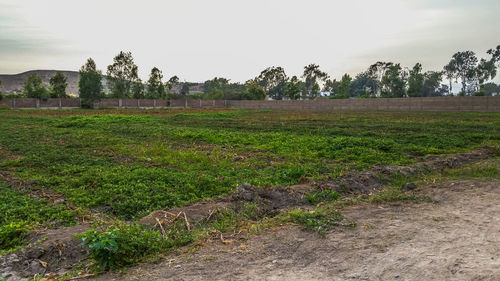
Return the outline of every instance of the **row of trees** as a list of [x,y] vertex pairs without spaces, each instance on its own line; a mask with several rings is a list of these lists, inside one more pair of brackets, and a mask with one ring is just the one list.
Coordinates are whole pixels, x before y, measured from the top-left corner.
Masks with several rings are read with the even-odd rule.
[[[500,92],[500,85],[484,82],[494,79],[500,58],[500,45],[487,51],[489,58],[479,60],[473,51],[458,52],[453,55],[451,61],[440,71],[431,71],[423,72],[422,64],[418,63],[410,69],[403,67],[399,63],[385,62],[378,62],[372,65],[365,71],[353,77],[345,73],[340,80],[330,79],[328,74],[320,70],[319,65],[311,64],[304,67],[304,72],[300,78],[296,76],[288,77],[283,68],[274,66],[265,69],[256,77],[248,81],[243,85],[236,83],[229,83],[229,79],[221,78],[216,78],[206,81],[204,94],[198,95],[199,98],[214,99],[258,99],[264,97],[260,95],[252,96],[247,94],[250,86],[264,92],[269,98],[277,100],[287,99],[291,100],[304,99],[313,99],[321,96],[321,91],[330,98],[373,97],[419,97],[451,95],[453,82],[461,81],[462,88],[458,95],[490,95]],[[443,78],[449,79],[449,85],[442,84]]]
[[[243,83],[231,83],[229,79],[217,77],[204,82],[204,92],[191,95],[192,98],[209,99],[263,99],[267,97],[277,100],[315,99],[323,93],[330,98],[373,97],[416,97],[452,95],[453,82],[461,81],[460,95],[489,95],[500,92],[500,86],[488,81],[495,78],[500,60],[500,45],[487,51],[488,58],[478,59],[475,53],[471,51],[458,52],[453,55],[449,63],[443,67],[443,71],[430,71],[424,72],[421,64],[417,63],[410,69],[403,67],[398,63],[386,62],[378,62],[372,65],[365,71],[353,77],[345,73],[340,80],[333,79],[316,64],[305,65],[303,75],[289,77],[281,66],[266,67],[258,76]],[[94,60],[90,58],[80,69],[79,96],[89,105],[103,97],[149,99],[168,99],[186,96],[189,92],[190,83],[181,83],[176,75],[164,82],[162,71],[156,67],[152,68],[148,79],[145,84],[138,76],[138,66],[135,64],[131,53],[122,51],[114,57],[112,64],[107,67],[106,75],[96,68]],[[49,97],[58,98],[66,97],[67,78],[59,71],[50,80],[49,89],[44,86],[40,77],[35,74],[31,75],[25,83],[23,89],[23,96],[44,99]],[[110,93],[106,95],[103,89],[103,80],[105,76]],[[172,89],[182,85],[180,93],[174,94]],[[448,79],[449,84],[441,84],[444,78]]]
[[23,85],[23,97],[32,98],[42,99],[53,98],[65,98],[69,96],[66,94],[67,82],[67,78],[61,71],[57,71],[54,76],[50,78],[48,89],[43,83],[41,77],[36,74],[30,75]]

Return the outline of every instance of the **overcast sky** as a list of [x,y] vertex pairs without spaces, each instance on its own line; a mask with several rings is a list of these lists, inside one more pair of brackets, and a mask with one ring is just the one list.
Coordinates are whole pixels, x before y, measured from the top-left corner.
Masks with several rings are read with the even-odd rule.
[[152,67],[159,67],[167,78],[175,74],[185,81],[203,81],[218,76],[241,82],[253,77],[268,66],[283,66],[288,75],[300,75],[305,64],[316,63],[333,77],[340,78],[343,73],[357,74],[376,61],[394,61],[409,67],[420,61],[426,70],[440,70],[455,52],[462,50],[473,50],[481,57],[486,57],[485,51],[500,44],[500,0],[256,0],[200,0],[156,1],[152,0],[126,1],[87,0],[83,1],[55,0],[0,0],[0,73],[17,73],[34,69],[78,70],[88,57],[92,57],[103,71],[120,50],[131,51],[138,67],[141,78],[146,79]]

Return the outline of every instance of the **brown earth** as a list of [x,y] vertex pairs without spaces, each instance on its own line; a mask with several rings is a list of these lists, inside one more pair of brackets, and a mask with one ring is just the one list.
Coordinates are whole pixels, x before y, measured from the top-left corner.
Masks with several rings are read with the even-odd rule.
[[442,183],[419,189],[419,193],[431,196],[436,201],[410,204],[374,205],[364,204],[346,208],[342,211],[346,218],[357,222],[357,228],[338,228],[322,237],[315,233],[303,231],[297,226],[288,225],[267,230],[260,235],[226,244],[214,241],[196,252],[173,255],[156,264],[142,264],[129,269],[125,274],[109,273],[90,280],[500,280],[500,181],[461,180]]

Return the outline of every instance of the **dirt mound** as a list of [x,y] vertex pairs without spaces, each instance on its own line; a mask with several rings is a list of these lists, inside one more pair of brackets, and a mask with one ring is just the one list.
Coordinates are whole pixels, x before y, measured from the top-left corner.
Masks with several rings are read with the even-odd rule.
[[4,277],[5,281],[24,280],[30,280],[36,274],[56,273],[60,276],[66,272],[70,271],[75,264],[85,259],[88,254],[87,249],[80,245],[82,241],[72,239],[76,235],[84,232],[90,227],[87,225],[80,225],[72,227],[67,227],[56,229],[49,229],[32,234],[30,246],[18,251],[0,256],[0,277]]
[[340,178],[331,180],[327,182],[317,183],[317,187],[322,190],[327,189],[335,190],[344,193],[370,193],[379,189],[386,185],[394,175],[400,175],[405,177],[409,177],[431,172],[437,172],[441,173],[444,169],[451,168],[456,168],[462,165],[475,162],[489,158],[493,153],[492,149],[486,147],[467,153],[448,156],[435,156],[429,157],[420,162],[404,166],[379,165],[368,171],[348,174]]
[[342,193],[366,194],[383,188],[390,180],[393,175],[414,176],[429,172],[441,172],[446,168],[455,168],[464,164],[476,162],[490,157],[493,153],[491,148],[483,148],[468,153],[446,156],[429,157],[420,162],[405,166],[395,166],[379,165],[368,171],[351,173],[339,178],[323,182],[314,182],[307,184],[301,184],[284,187],[279,186],[264,188],[257,188],[245,183],[240,185],[234,193],[218,200],[209,200],[178,208],[156,211],[140,220],[143,224],[154,225],[165,218],[165,211],[172,216],[182,213],[186,215],[186,219],[191,224],[202,221],[211,216],[215,210],[228,209],[238,212],[248,204],[254,204],[255,217],[273,216],[284,210],[299,207],[308,204],[304,199],[305,195],[314,191],[333,190]]

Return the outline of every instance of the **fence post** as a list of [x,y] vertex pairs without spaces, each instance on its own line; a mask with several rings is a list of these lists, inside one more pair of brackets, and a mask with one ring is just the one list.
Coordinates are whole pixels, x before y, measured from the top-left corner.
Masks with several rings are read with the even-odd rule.
[[60,97],[59,100],[59,109],[62,109],[62,101]]
[[184,108],[187,108],[187,97],[185,97],[185,101]]
[[122,101],[121,97],[118,101],[118,107],[121,108],[122,108]]
[[156,108],[156,99],[154,99],[153,102],[153,108]]
[[13,103],[12,104],[13,106],[11,107],[16,108],[16,98],[13,98]]
[[36,99],[36,108],[40,108],[40,100],[38,99]]
[[137,107],[140,108],[140,99],[137,99]]
[[202,108],[202,100],[200,98],[199,103],[200,108]]

